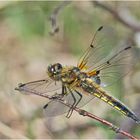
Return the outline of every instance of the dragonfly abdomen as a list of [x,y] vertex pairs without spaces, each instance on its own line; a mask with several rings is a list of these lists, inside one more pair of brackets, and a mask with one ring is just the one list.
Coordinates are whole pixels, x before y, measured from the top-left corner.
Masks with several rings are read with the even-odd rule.
[[97,88],[96,91],[97,92],[93,94],[93,95],[102,100],[108,104],[110,105],[121,113],[128,117],[132,118],[135,122],[140,123],[140,121],[135,114],[136,113],[134,113],[129,109],[122,103],[113,97],[108,95],[105,91],[100,88]]
[[88,78],[86,78],[84,82],[81,82],[81,86],[83,90],[96,97],[100,99],[110,105],[121,113],[128,117],[132,118],[135,122],[140,123],[140,121],[135,114],[122,103],[113,97],[107,94],[100,86],[100,85],[97,84],[90,79]]

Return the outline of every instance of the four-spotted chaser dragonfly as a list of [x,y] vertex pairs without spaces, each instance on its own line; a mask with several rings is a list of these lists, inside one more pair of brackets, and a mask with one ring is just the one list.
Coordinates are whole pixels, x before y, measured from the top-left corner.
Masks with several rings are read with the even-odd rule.
[[[98,39],[99,33],[103,28],[102,25],[95,33],[91,43],[87,50],[83,54],[78,63],[77,66],[62,66],[59,62],[48,66],[47,71],[48,78],[23,84],[19,84],[17,90],[26,94],[46,95],[50,95],[51,99],[44,107],[44,109],[46,116],[56,116],[67,112],[66,117],[70,117],[73,111],[74,107],[81,107],[87,103],[92,99],[96,97],[100,99],[110,105],[121,113],[130,118],[134,120],[135,122],[140,123],[140,121],[136,115],[127,107],[123,103],[116,99],[112,96],[106,91],[106,87],[110,86],[125,75],[130,70],[130,66],[132,63],[130,58],[132,55],[131,51],[132,47],[130,46],[125,47],[113,48],[111,52],[109,49],[109,56],[105,46],[101,42],[103,38]],[[65,105],[60,102],[60,99],[64,99],[62,100],[67,103],[71,106],[69,107]],[[103,37],[106,38],[107,36]]]

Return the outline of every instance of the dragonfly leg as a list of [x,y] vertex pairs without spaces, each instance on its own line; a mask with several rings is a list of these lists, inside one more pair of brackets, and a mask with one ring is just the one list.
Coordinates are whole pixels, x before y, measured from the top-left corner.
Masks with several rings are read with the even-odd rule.
[[75,91],[79,96],[80,98],[77,102],[75,106],[76,107],[78,105],[82,98],[82,94],[75,90]]
[[[71,116],[73,112],[73,108],[74,108],[78,105],[82,98],[82,94],[75,90],[75,91],[79,96],[80,97],[78,101],[77,100],[77,104],[76,102],[74,103],[73,104],[69,111],[68,112],[67,116],[65,117],[70,118],[70,116]],[[71,90],[70,91],[72,96],[75,98]]]
[[73,101],[74,101],[69,110],[66,116],[68,118],[70,118],[71,114],[72,115],[74,104],[75,106],[76,100],[76,99],[74,95],[70,89],[69,89],[71,96],[72,94]]
[[71,114],[68,116],[71,116],[73,112],[73,108],[74,108],[78,105],[82,98],[82,94],[75,90],[75,91],[79,96],[80,97],[76,104],[71,107],[71,110],[69,114]]
[[52,96],[51,97],[52,101],[54,99],[62,99],[64,97],[65,93],[65,88],[66,87],[62,86],[62,93],[60,94],[56,93]]
[[[65,93],[65,88],[66,87],[62,86],[62,93],[60,94],[55,93],[54,95],[49,98],[52,100],[62,99],[64,96],[66,92]],[[45,104],[43,108],[45,108],[43,109],[47,108],[48,104],[48,102],[46,105]]]

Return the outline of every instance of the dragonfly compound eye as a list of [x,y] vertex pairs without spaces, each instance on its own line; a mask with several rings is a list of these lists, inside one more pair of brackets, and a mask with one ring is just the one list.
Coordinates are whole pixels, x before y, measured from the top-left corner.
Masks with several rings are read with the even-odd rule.
[[75,71],[75,73],[80,71],[78,67],[74,67],[72,70],[74,73]]
[[52,65],[49,65],[48,68],[48,72],[52,73],[53,71],[54,73],[54,69]]
[[74,67],[72,70],[73,73],[78,76],[80,73],[80,71],[78,67]]
[[62,68],[62,65],[59,63],[58,63],[54,65],[54,68],[55,72],[61,72]]

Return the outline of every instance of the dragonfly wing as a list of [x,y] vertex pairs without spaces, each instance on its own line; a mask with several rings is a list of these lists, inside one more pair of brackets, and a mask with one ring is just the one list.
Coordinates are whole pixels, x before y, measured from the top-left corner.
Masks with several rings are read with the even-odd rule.
[[115,43],[116,37],[114,41],[111,34],[110,36],[110,32],[107,32],[106,27],[105,29],[100,31],[95,37],[92,44],[87,50],[80,60],[78,64],[78,67],[83,71],[87,72],[89,75],[90,76],[94,76],[98,74],[99,74],[102,83],[103,83],[107,85],[111,85],[112,84],[125,75],[132,69],[135,62],[134,61],[133,56],[132,49],[133,51],[132,47],[127,46],[123,47],[122,46],[118,47],[113,47],[117,45]]
[[88,93],[80,88],[78,88],[74,91],[73,91],[75,96],[77,99],[78,101],[79,97],[79,94],[78,96],[77,92],[81,94],[82,95],[82,99],[81,100],[78,104],[77,107],[81,108],[82,107],[88,103],[93,99],[96,97]]
[[60,82],[56,82],[49,78],[41,80],[25,83],[26,84],[19,84],[18,88],[15,89],[17,90],[24,94],[30,94],[45,95],[47,92],[47,95],[53,95],[52,92],[54,93],[57,89],[57,91],[60,90],[62,87],[62,83]]
[[[115,82],[122,78],[132,70],[135,63],[133,58],[134,58],[132,51],[132,48],[130,47],[119,47],[121,48],[117,48],[113,49],[111,53],[104,59],[103,59],[102,63],[101,63],[97,66],[92,69],[97,69],[95,70],[98,71],[99,71],[99,75],[101,80],[101,83],[105,83],[107,87],[108,86],[114,84]],[[92,73],[93,70],[88,72],[89,74],[93,74]]]
[[66,113],[69,109],[70,108],[60,102],[59,100],[51,100],[53,101],[49,101],[49,103],[48,103],[43,107],[44,109],[44,113],[46,117],[53,117]]
[[[74,102],[74,98],[73,98],[72,94],[74,95],[74,96],[76,100],[76,102],[79,101],[80,97],[78,93],[76,92],[79,92],[82,96],[82,98],[78,104],[77,107],[80,108],[86,104],[95,97],[92,95],[90,95],[86,93],[84,95],[84,90],[81,94],[81,91],[78,89],[72,89],[69,90],[67,87],[66,89],[66,95],[63,95],[65,96],[61,99],[63,100],[68,104],[72,106],[73,106]],[[44,110],[45,116],[50,117],[57,116],[65,113],[69,111],[70,108],[64,104],[59,101],[59,99],[54,99],[44,106]],[[71,90],[72,91],[70,92],[70,91]],[[71,94],[71,93],[72,92],[73,93]]]
[[108,51],[114,46],[115,42],[111,37],[113,36],[109,34],[113,34],[109,32],[111,31],[108,31],[108,29],[104,27],[105,28],[100,28],[96,31],[92,40],[92,42],[90,46],[88,48],[84,53],[80,59],[78,63],[78,67],[82,70],[83,70],[87,71],[86,70],[91,68],[98,63],[108,55]]

